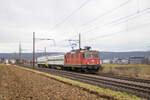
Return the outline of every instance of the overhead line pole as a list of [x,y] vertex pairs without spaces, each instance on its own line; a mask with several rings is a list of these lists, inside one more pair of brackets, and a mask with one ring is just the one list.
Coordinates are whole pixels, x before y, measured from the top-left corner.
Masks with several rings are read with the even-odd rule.
[[[54,39],[46,38],[47,39],[41,38],[35,38],[35,32],[33,32],[33,47],[32,60],[32,66],[34,70],[35,66],[35,39],[42,40],[53,40],[53,41],[55,45],[55,40]],[[45,49],[45,55],[46,53],[46,47]]]
[[46,55],[46,48],[45,46],[44,51],[45,57]]
[[79,50],[81,50],[81,34],[79,32]]
[[14,52],[14,58],[16,61],[16,52]]
[[21,42],[19,42],[19,64],[21,64],[22,60],[21,62],[22,57],[21,59],[22,53],[21,55],[22,51],[21,46]]
[[35,64],[35,32],[33,32],[33,47],[32,60],[32,66],[34,70]]

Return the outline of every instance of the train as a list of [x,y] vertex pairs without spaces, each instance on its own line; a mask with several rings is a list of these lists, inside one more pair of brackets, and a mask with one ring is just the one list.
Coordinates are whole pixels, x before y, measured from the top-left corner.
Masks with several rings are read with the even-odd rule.
[[90,50],[90,48],[86,48],[84,49],[80,49],[72,50],[69,52],[63,54],[51,55],[39,57],[37,59],[37,63],[38,67],[41,67],[54,68],[68,70],[73,70],[83,72],[97,72],[102,68],[101,65],[100,56],[100,52],[96,50]]

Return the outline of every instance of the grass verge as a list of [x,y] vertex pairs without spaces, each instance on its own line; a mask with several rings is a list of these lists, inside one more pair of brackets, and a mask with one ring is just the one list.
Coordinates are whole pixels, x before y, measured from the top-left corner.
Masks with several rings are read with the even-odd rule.
[[131,67],[144,68],[150,68],[150,65],[140,64],[102,64],[103,67]]
[[123,65],[119,64],[102,64],[103,69],[98,73],[105,73],[117,75],[132,77],[136,78],[149,79],[150,79],[150,72],[149,74],[150,69],[150,65],[133,64],[121,64]]

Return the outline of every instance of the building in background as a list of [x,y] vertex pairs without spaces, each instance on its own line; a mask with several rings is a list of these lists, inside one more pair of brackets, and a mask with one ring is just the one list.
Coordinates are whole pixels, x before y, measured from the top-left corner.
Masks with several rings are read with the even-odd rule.
[[142,57],[132,56],[130,57],[129,58],[129,64],[148,64],[148,58],[146,57]]
[[16,64],[16,59],[15,58],[11,58],[10,60],[9,58],[9,64]]
[[128,64],[129,62],[129,60],[124,58],[115,58],[112,60],[112,64]]
[[109,59],[104,59],[103,61],[102,59],[102,64],[111,64],[112,61]]
[[121,64],[129,64],[129,59],[121,59]]
[[9,64],[9,59],[5,59],[4,62],[5,64]]

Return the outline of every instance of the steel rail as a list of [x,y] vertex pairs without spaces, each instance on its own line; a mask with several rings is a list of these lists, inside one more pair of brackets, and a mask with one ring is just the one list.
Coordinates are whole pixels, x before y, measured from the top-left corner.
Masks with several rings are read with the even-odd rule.
[[110,74],[103,73],[99,73],[95,75],[100,76],[106,77],[118,79],[131,81],[145,83],[150,84],[150,80],[146,79],[134,78],[132,78],[128,76],[122,76]]

